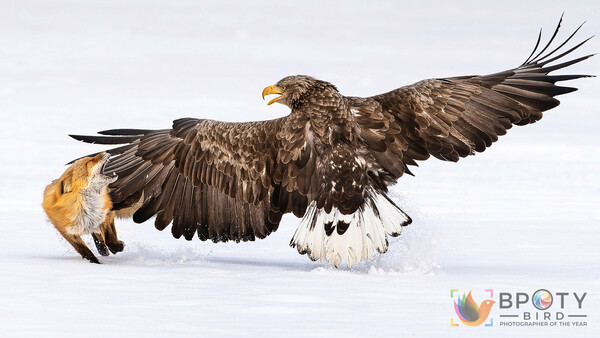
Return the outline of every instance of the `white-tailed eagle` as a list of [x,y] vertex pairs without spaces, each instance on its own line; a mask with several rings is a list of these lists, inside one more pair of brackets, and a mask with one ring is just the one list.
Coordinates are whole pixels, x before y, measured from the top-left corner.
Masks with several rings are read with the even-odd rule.
[[559,61],[588,40],[568,49],[564,46],[580,28],[555,49],[549,50],[560,26],[560,22],[548,44],[537,53],[541,36],[529,58],[519,67],[489,75],[428,79],[372,97],[346,97],[330,83],[302,75],[286,77],[263,91],[262,95],[278,94],[268,104],[275,102],[289,106],[290,115],[269,121],[237,123],[191,118],[175,120],[171,128],[160,130],[116,129],[99,132],[100,136],[71,136],[78,140],[91,143],[124,145],[108,150],[111,156],[103,171],[118,174],[118,180],[109,187],[115,210],[130,209],[135,222],[141,223],[155,216],[155,227],[163,231],[170,223],[173,237],[191,240],[195,234],[203,241],[249,241],[267,236],[277,229],[283,214],[292,213],[302,219],[289,245],[314,260],[325,261],[337,266],[343,261],[349,266],[371,259],[375,252],[385,253],[388,246],[388,236],[398,236],[411,219],[386,195],[388,188],[404,174],[411,174],[409,167],[432,156],[445,161],[453,161],[483,151],[514,125],[526,125],[540,120],[543,112],[559,105],[555,96],[572,92],[577,88],[558,86],[557,82],[581,78],[587,75],[548,75],[552,72],[586,60],[590,55],[566,61]]

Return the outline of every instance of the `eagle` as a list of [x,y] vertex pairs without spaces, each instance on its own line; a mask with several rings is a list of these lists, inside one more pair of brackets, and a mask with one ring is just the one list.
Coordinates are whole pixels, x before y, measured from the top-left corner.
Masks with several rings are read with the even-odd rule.
[[292,213],[301,220],[289,244],[313,260],[330,263],[337,267],[344,262],[349,267],[371,259],[377,253],[385,253],[389,247],[388,238],[398,236],[412,220],[387,194],[390,186],[405,174],[412,175],[411,167],[431,157],[452,162],[485,150],[514,125],[523,126],[541,120],[543,112],[559,105],[555,96],[573,92],[577,88],[558,86],[558,82],[582,78],[590,75],[548,75],[552,72],[586,60],[594,54],[563,61],[563,58],[587,42],[589,38],[569,49],[564,48],[581,26],[555,49],[548,51],[558,32],[562,18],[548,43],[540,50],[541,30],[532,53],[524,63],[515,68],[488,75],[428,79],[372,97],[352,97],[342,95],[333,84],[305,75],[288,76],[262,90],[262,96],[275,95],[267,104],[280,103],[290,108],[290,115],[272,120],[237,123],[194,118],[176,119],[169,130],[117,129],[101,131],[95,136],[69,135],[79,141],[115,146],[107,151],[111,156],[102,172],[118,174],[118,179],[109,186],[113,208],[141,223],[155,217],[154,226],[160,231],[171,225],[172,236],[190,240],[196,235],[203,241],[223,242],[261,239],[276,231],[284,214]]

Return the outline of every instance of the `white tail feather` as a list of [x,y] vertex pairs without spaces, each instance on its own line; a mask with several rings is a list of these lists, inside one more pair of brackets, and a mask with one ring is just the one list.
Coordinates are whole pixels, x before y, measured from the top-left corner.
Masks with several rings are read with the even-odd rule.
[[[307,253],[311,259],[330,263],[337,267],[344,261],[350,267],[361,262],[371,259],[376,251],[382,253],[387,252],[388,242],[387,235],[394,236],[400,235],[403,226],[410,224],[411,219],[390,200],[383,194],[370,189],[367,193],[364,204],[357,211],[350,215],[342,215],[337,208],[333,208],[330,213],[326,213],[324,209],[317,209],[315,200],[310,204],[290,243],[291,247],[296,247],[301,254]],[[344,231],[340,231],[336,225],[340,222],[349,227]],[[330,233],[328,236],[325,224],[329,224]]]

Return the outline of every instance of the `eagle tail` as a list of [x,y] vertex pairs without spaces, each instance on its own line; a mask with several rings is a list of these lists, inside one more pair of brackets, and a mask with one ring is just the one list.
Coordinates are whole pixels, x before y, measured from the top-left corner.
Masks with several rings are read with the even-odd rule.
[[401,235],[402,227],[411,223],[412,219],[390,200],[384,193],[368,189],[364,203],[352,214],[346,215],[342,214],[335,207],[328,213],[323,209],[317,209],[315,200],[310,204],[290,243],[290,247],[296,247],[300,254],[307,254],[313,260],[330,263],[337,267],[344,261],[350,268],[354,265],[372,258],[375,252],[386,253],[388,246],[388,235],[395,237]]

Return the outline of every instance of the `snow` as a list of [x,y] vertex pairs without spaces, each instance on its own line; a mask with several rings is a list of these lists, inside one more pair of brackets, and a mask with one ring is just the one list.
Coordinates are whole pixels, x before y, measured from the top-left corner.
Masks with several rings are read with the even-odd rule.
[[[41,207],[42,189],[61,174],[67,161],[102,148],[75,142],[65,135],[120,127],[165,128],[177,117],[191,116],[235,121],[268,119],[288,114],[284,105],[267,106],[260,98],[261,89],[290,74],[309,74],[336,84],[343,94],[363,96],[381,93],[425,78],[495,72],[521,63],[532,49],[539,26],[549,36],[560,14],[566,9],[563,38],[585,20],[580,39],[600,32],[597,1],[473,2],[435,1],[421,3],[292,1],[288,2],[102,1],[4,1],[0,5],[0,176],[0,326],[5,336],[162,336],[167,335],[238,336],[470,336],[475,335],[596,336],[600,311],[600,247],[597,242],[600,223],[600,156],[598,79],[582,79],[571,83],[581,89],[562,98],[563,103],[535,125],[514,129],[486,152],[454,164],[431,160],[413,170],[417,177],[403,177],[391,196],[414,219],[399,238],[391,241],[389,252],[355,269],[338,269],[312,262],[287,246],[300,220],[287,215],[278,231],[263,241],[239,244],[176,240],[167,232],[156,231],[151,222],[139,225],[129,221],[118,221],[119,237],[127,244],[124,253],[99,259],[105,264],[93,266],[80,258],[48,223]],[[454,309],[448,292],[452,289],[532,292],[543,287],[551,291],[588,292],[584,305],[589,327],[450,327]],[[596,57],[569,69],[571,73],[598,73],[600,58]],[[595,38],[576,55],[600,51]],[[497,322],[499,309],[496,305],[490,314]]]

